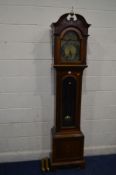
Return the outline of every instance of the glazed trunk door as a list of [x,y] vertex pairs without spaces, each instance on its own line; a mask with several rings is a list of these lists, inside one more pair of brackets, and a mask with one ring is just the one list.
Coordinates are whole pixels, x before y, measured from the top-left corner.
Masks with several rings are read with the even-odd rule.
[[62,127],[73,127],[75,126],[75,122],[76,106],[76,81],[74,77],[65,77],[67,78],[63,79],[62,84]]

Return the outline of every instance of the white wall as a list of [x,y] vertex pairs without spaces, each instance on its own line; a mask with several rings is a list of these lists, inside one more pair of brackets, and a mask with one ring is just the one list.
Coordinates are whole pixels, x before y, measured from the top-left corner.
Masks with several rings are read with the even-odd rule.
[[88,55],[87,57],[88,67],[84,73],[83,84],[82,109],[82,129],[85,135],[85,154],[101,154],[116,153],[116,1],[114,0],[46,0],[0,0],[0,162],[25,160],[38,159],[42,158],[50,152],[50,129],[53,125],[54,111],[54,90],[53,71],[51,68],[52,59],[51,50],[50,23],[58,21],[56,20],[63,14],[69,12],[73,4],[76,13],[79,13],[85,17],[88,23],[92,24],[89,30],[90,36],[88,42]]

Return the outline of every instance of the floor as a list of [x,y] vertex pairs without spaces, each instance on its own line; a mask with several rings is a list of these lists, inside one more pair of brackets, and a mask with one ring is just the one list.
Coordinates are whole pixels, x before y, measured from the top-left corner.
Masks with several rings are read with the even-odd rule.
[[24,162],[8,163],[1,163],[0,166],[0,175],[39,175],[43,174],[47,175],[116,175],[116,155],[107,155],[103,156],[96,156],[86,157],[86,165],[85,169],[74,168],[70,168],[58,169],[57,170],[53,172],[49,172],[45,173],[41,172],[40,167],[40,161],[28,161]]

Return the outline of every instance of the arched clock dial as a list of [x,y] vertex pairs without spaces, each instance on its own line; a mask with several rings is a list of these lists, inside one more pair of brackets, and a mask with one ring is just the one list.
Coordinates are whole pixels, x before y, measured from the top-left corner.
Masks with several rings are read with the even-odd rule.
[[57,22],[52,24],[52,33],[54,44],[54,49],[53,47],[54,53],[54,66],[56,73],[56,92],[55,121],[55,125],[52,129],[52,146],[51,161],[51,165],[53,168],[58,167],[65,165],[71,165],[84,166],[85,162],[83,154],[84,146],[84,136],[80,128],[81,110],[81,98],[82,80],[83,70],[87,67],[86,62],[87,43],[88,31],[88,27],[90,26],[86,21],[82,15],[70,13],[70,18],[70,19],[66,18],[69,14],[65,14],[61,16]]
[[75,32],[74,31],[70,31],[66,33],[61,41],[61,53],[62,61],[74,62],[80,59],[80,42]]

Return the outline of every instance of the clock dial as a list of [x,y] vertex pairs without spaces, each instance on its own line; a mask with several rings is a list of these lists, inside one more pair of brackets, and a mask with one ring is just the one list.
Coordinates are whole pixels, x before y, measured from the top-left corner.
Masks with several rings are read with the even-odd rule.
[[75,32],[71,31],[69,32],[67,32],[64,36],[61,42],[61,53],[62,61],[66,61],[73,62],[78,61],[80,58],[80,43],[78,38]]

